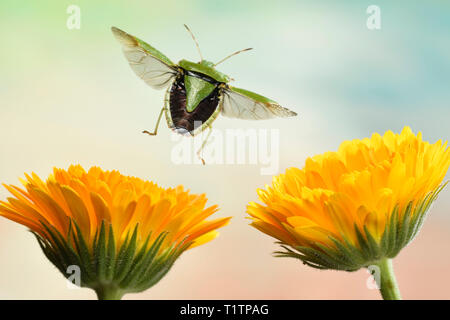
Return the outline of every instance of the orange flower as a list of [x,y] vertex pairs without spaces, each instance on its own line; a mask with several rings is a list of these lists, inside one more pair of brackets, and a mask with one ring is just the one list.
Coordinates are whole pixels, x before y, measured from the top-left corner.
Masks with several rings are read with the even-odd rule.
[[290,168],[284,174],[274,177],[272,186],[258,192],[259,198],[265,204],[249,203],[248,210],[254,227],[267,234],[280,240],[287,252],[280,253],[281,256],[294,256],[315,267],[349,270],[355,270],[384,258],[393,258],[406,244],[411,241],[420,228],[427,210],[439,191],[441,184],[450,164],[450,149],[440,141],[433,144],[423,141],[421,133],[414,135],[409,127],[405,127],[401,134],[395,134],[390,131],[386,132],[383,137],[376,133],[369,139],[347,141],[341,144],[337,152],[330,152],[307,159],[304,169]]
[[[205,207],[207,200],[204,194],[200,195],[191,194],[181,186],[174,188],[164,189],[151,182],[134,177],[125,176],[116,171],[103,171],[97,167],[93,167],[87,172],[80,166],[72,166],[67,170],[55,169],[45,183],[34,173],[23,181],[24,189],[13,186],[4,185],[14,197],[5,202],[0,201],[0,215],[26,226],[35,233],[47,256],[66,275],[67,266],[75,264],[83,266],[86,276],[82,280],[82,285],[101,291],[112,286],[120,293],[141,291],[148,288],[147,284],[154,284],[155,278],[146,274],[146,268],[157,263],[169,268],[177,256],[187,249],[200,245],[217,237],[217,229],[227,224],[230,218],[221,218],[209,221],[204,220],[217,211],[217,206]],[[144,258],[151,250],[147,265],[141,265],[142,279],[136,279],[133,285],[124,282],[133,270],[122,270],[117,259],[127,253],[131,266],[134,260]],[[105,268],[118,268],[106,274],[98,265],[99,254],[104,256],[103,264],[110,264]],[[85,257],[89,257],[86,265]],[[155,267],[154,273],[160,269]]]

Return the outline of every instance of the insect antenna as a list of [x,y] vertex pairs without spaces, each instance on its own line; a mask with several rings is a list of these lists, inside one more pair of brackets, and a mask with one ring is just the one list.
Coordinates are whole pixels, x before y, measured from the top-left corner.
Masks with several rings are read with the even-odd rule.
[[202,62],[203,60],[203,59],[199,45],[194,35],[190,29],[185,23],[184,26],[190,34],[195,43],[196,46],[201,59]]
[[248,51],[254,49],[252,48],[245,48],[247,49],[243,49],[235,52],[227,56],[218,62],[213,65],[216,66],[221,63],[228,59],[229,58],[242,52]]

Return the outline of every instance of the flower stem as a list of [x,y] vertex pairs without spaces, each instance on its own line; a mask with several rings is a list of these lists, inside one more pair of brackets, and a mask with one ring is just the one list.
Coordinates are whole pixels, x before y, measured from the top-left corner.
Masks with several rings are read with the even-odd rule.
[[121,299],[124,294],[125,293],[115,286],[110,286],[104,285],[106,286],[100,286],[95,289],[95,290],[97,294],[98,300],[121,300]]
[[379,284],[381,294],[384,300],[402,300],[395,276],[393,268],[392,260],[385,258],[377,264],[380,269],[380,273]]

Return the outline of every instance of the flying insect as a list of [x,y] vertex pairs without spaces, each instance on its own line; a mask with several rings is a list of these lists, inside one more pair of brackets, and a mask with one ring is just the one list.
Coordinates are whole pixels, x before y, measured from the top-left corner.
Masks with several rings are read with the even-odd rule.
[[157,134],[160,121],[164,112],[168,127],[174,131],[183,135],[193,136],[209,128],[208,134],[197,154],[204,164],[205,163],[200,154],[210,135],[213,121],[221,114],[226,117],[253,120],[259,120],[277,117],[288,117],[297,116],[295,112],[281,106],[277,102],[256,93],[229,85],[233,78],[217,70],[216,66],[231,57],[242,52],[251,50],[251,48],[240,50],[229,55],[216,63],[203,59],[197,40],[188,27],[184,25],[193,38],[200,56],[200,62],[194,62],[183,59],[177,64],[173,63],[168,57],[147,43],[115,27],[111,28],[113,34],[122,46],[123,52],[133,71],[150,86],[155,89],[167,88],[164,104],[159,114],[155,129],[151,132],[146,130],[142,133],[153,135]]

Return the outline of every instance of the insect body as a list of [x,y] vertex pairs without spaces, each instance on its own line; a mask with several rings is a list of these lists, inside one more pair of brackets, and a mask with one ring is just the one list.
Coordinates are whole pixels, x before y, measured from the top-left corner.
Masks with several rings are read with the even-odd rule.
[[[161,117],[165,113],[168,127],[180,134],[194,136],[207,128],[211,129],[211,125],[220,113],[226,117],[245,119],[267,119],[277,117],[285,117],[296,116],[295,112],[281,106],[273,100],[247,90],[233,87],[228,84],[232,78],[218,71],[215,66],[234,55],[251,49],[241,50],[230,55],[215,64],[202,58],[200,51],[201,61],[197,63],[182,59],[177,65],[159,51],[143,41],[117,28],[112,27],[112,32],[122,45],[124,54],[134,72],[150,86],[156,89],[168,88],[166,92],[164,105],[160,112],[156,126],[153,132],[145,131],[143,132],[152,135],[156,135]],[[199,151],[206,145],[209,134]],[[191,32],[191,34],[199,50],[198,43]]]

